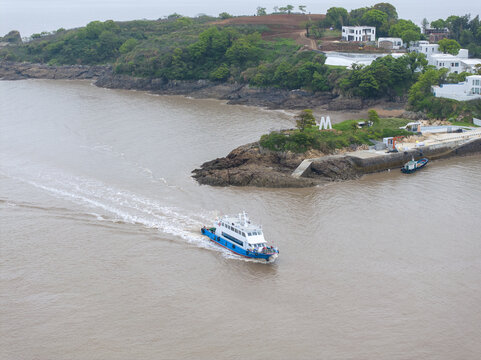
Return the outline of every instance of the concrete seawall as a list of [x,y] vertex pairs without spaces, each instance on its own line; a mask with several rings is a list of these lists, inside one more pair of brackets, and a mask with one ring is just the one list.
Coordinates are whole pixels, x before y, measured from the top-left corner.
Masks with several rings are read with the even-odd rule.
[[458,139],[454,136],[451,141],[444,141],[427,146],[419,147],[396,153],[387,153],[367,151],[363,151],[348,153],[344,155],[330,156],[312,159],[306,159],[301,164],[291,175],[295,178],[305,177],[308,178],[328,178],[334,180],[339,180],[353,178],[366,174],[384,171],[390,169],[403,167],[402,166],[413,157],[417,159],[425,156],[431,160],[475,153],[481,153],[481,134],[474,138],[466,140],[462,138]]

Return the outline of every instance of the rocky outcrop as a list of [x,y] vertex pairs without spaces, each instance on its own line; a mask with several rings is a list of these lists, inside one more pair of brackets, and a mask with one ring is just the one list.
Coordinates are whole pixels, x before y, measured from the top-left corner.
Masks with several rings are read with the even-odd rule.
[[0,61],[0,79],[5,80],[39,79],[67,79],[71,80],[80,79],[96,79],[102,75],[111,72],[111,68],[106,66],[67,65],[61,66],[49,66],[44,64],[20,63],[5,61]]
[[216,186],[227,186],[231,185],[238,186],[277,187],[310,187],[322,182],[318,179],[304,178],[296,179],[291,176],[292,171],[296,168],[303,159],[303,155],[288,153],[276,153],[268,151],[264,151],[260,148],[258,143],[253,143],[239,147],[234,150],[225,157],[216,159],[205,163],[200,168],[193,171],[193,177],[201,184]]

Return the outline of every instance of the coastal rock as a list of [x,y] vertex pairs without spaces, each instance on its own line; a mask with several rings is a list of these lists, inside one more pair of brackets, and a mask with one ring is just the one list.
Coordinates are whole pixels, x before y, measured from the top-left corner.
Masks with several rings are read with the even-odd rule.
[[297,167],[302,160],[302,155],[289,153],[276,153],[263,150],[260,148],[258,143],[251,143],[235,149],[225,157],[216,159],[205,163],[200,168],[193,171],[193,177],[201,184],[205,184],[215,186],[227,186],[231,185],[238,186],[274,187],[304,187],[313,186],[320,183],[319,179],[305,178],[296,179],[291,176],[292,171]]
[[427,119],[428,117],[426,113],[424,112],[418,111],[420,112],[408,111],[404,111],[401,115],[401,117],[406,119],[413,120],[418,120]]
[[104,66],[69,65],[59,66],[50,66],[43,64],[23,63],[19,63],[7,61],[0,61],[0,79],[7,80],[36,79],[67,79],[71,80],[80,79],[95,79],[102,75],[111,71],[110,67]]
[[338,111],[339,110],[359,110],[363,109],[364,105],[362,99],[358,98],[348,98],[341,96],[339,96],[328,103],[328,110]]

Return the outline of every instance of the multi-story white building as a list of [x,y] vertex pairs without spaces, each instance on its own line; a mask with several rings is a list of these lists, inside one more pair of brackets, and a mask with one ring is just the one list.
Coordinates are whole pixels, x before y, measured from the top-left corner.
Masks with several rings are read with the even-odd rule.
[[342,40],[346,41],[363,42],[376,42],[376,28],[367,26],[342,26]]
[[475,67],[477,64],[481,64],[481,59],[468,58],[468,49],[460,49],[457,55],[446,54],[439,52],[439,44],[431,44],[426,41],[420,41],[410,50],[425,54],[429,65],[435,66],[437,69],[446,68],[451,72],[456,73],[466,72],[475,73],[476,71]]
[[435,97],[440,97],[452,99],[460,101],[464,101],[476,99],[481,99],[481,75],[470,75],[472,76],[467,76],[465,82],[460,83],[456,84],[443,84],[439,86],[432,86],[432,91]]

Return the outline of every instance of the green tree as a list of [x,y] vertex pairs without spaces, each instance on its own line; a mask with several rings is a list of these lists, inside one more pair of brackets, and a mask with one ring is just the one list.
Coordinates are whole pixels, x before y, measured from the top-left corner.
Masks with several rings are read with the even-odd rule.
[[361,25],[361,20],[363,16],[363,14],[372,9],[368,7],[364,7],[362,8],[354,9],[349,12],[348,21],[348,23],[343,24],[346,25],[350,25],[354,26],[357,25]]
[[301,12],[304,13],[306,12],[306,6],[304,5],[299,5],[298,7]]
[[422,27],[422,30],[425,35],[427,27],[429,25],[429,21],[425,18],[424,17],[421,23]]
[[240,38],[235,41],[230,48],[226,51],[225,56],[230,62],[234,64],[243,65],[249,61],[255,62],[259,59],[261,54],[261,50],[254,44],[244,37],[245,38]]
[[411,30],[421,34],[420,28],[411,21],[409,20],[400,19],[399,21],[391,26],[389,30],[389,35],[395,37],[402,37],[402,33],[403,33],[408,30]]
[[316,71],[313,73],[312,80],[312,84],[311,86],[313,91],[329,91],[330,87],[329,88],[329,83],[326,77],[320,73]]
[[138,42],[139,41],[133,38],[129,38],[120,46],[119,50],[122,55],[131,51],[137,46]]
[[341,7],[332,7],[327,10],[327,11],[325,20],[328,25],[331,25],[337,29],[341,29],[342,27],[343,26],[347,24],[348,17],[348,13],[346,9]]
[[446,27],[446,24],[444,20],[443,19],[439,19],[430,23],[431,27],[438,30],[443,29]]
[[459,43],[456,40],[452,39],[442,39],[438,41],[439,46],[439,50],[443,52],[444,53],[448,53],[453,55],[457,55],[458,54],[461,47]]
[[219,14],[219,18],[224,19],[232,18],[233,16],[230,14],[226,12],[223,12]]
[[382,24],[388,20],[388,15],[382,11],[375,9],[373,9],[368,11],[363,15],[361,20],[363,25],[373,26],[377,28],[381,27]]
[[458,41],[463,30],[469,28],[469,21],[470,15],[465,15],[463,16],[449,16],[446,20],[446,25],[449,29],[451,33],[452,38]]
[[98,57],[97,61],[104,61],[109,59],[115,56],[120,47],[122,43],[120,38],[112,31],[106,30],[101,33],[99,37],[99,42]]
[[171,20],[175,20],[180,18],[183,16],[177,13],[173,13],[173,14],[168,15],[167,19]]
[[286,7],[285,7],[289,15],[291,12],[294,8],[294,6],[292,5],[286,5]]
[[446,79],[447,83],[460,83],[465,81],[467,76],[471,75],[471,73],[465,72],[457,73],[453,72],[448,74]]
[[370,109],[368,112],[368,119],[374,123],[372,124],[377,124],[381,121],[380,120],[378,113],[373,109]]
[[421,35],[420,33],[413,30],[407,30],[401,33],[401,37],[404,43],[408,45],[411,43],[411,42],[416,41],[421,39]]
[[416,72],[421,71],[422,73],[428,64],[428,62],[425,55],[421,53],[413,52],[411,52],[403,56],[406,58],[408,67],[411,73],[412,78]]
[[373,9],[379,10],[387,14],[388,16],[388,20],[396,20],[398,19],[398,15],[396,9],[392,4],[383,2],[381,3],[375,4],[373,7]]
[[305,130],[313,127],[316,126],[316,122],[311,109],[306,109],[301,111],[301,113],[296,116],[296,127],[302,132],[306,131]]
[[417,82],[413,85],[409,91],[409,95],[408,100],[410,105],[416,110],[422,110],[421,105],[426,101],[430,101],[428,97],[432,97],[431,87],[438,84],[444,80],[449,69],[443,68],[439,70],[431,68],[422,73]]
[[223,81],[227,79],[229,77],[230,73],[229,67],[225,64],[222,64],[215,70],[210,74],[210,79],[216,81]]
[[103,29],[102,23],[99,21],[93,21],[88,24],[85,28],[86,37],[90,39],[97,39],[100,35],[102,33]]
[[266,8],[264,7],[257,7],[257,16],[263,16],[267,15]]

